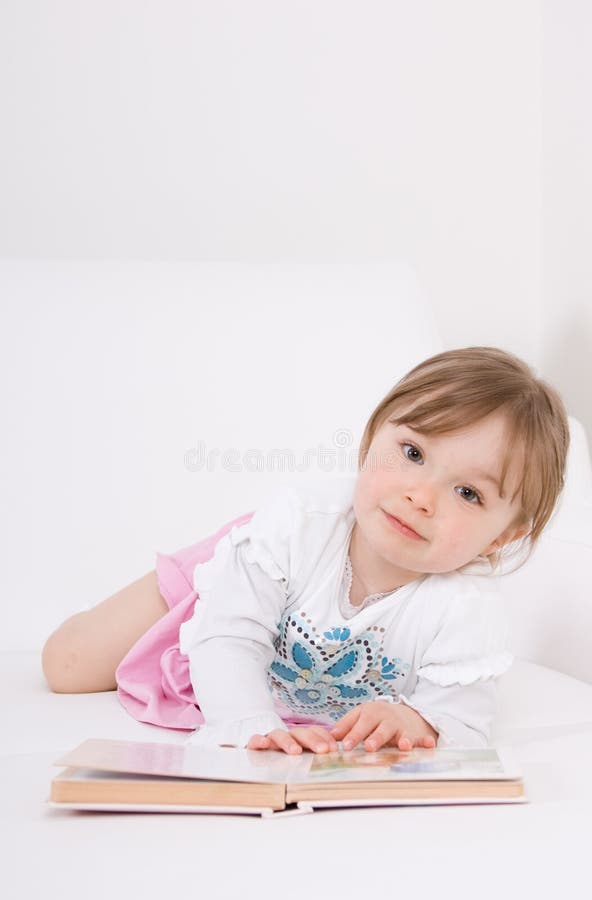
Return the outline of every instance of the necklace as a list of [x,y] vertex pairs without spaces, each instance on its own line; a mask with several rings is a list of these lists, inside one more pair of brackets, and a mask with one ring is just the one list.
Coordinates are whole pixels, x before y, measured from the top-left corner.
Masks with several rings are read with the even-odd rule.
[[[350,557],[348,552],[345,571],[346,579],[346,597],[351,606],[353,606],[350,599],[351,589],[354,575]],[[365,596],[357,608],[361,608],[371,604],[394,592],[400,588],[397,588],[392,591],[380,592],[370,594]]]

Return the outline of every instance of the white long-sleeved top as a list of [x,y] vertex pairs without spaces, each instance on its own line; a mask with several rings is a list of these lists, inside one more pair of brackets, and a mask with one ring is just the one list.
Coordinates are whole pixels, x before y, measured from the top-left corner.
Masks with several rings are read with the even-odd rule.
[[356,478],[347,476],[277,489],[245,525],[235,527],[217,543],[213,558],[194,567],[194,588],[199,594],[192,617],[179,627],[180,651],[188,656],[191,682],[205,721],[188,739],[189,744],[246,746],[250,736],[299,723],[332,725],[351,708],[363,702],[381,699],[406,703],[417,710],[439,733],[437,746],[486,746],[497,700],[495,678],[510,667],[514,658],[507,650],[508,624],[499,601],[499,576],[493,575],[487,560],[475,562],[454,573],[426,575],[364,606],[353,615],[344,586],[350,539],[355,519],[352,502]]

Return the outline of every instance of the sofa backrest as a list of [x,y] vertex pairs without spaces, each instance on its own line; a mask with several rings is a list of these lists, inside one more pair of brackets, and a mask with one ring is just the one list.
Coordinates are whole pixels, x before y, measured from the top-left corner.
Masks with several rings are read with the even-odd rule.
[[518,657],[553,668],[592,683],[592,596],[591,585],[592,559],[592,470],[589,447],[584,429],[578,420],[570,416],[570,448],[568,456],[565,487],[556,509],[531,558],[513,574],[505,574],[501,581],[504,602],[509,615],[512,631],[512,650]]
[[280,482],[356,471],[357,450],[367,418],[395,381],[420,360],[444,348],[413,271],[405,263],[317,264],[4,261],[0,263],[0,289],[6,326],[2,329],[6,484],[10,516],[3,518],[4,592],[13,615],[4,618],[0,641],[6,649],[40,648],[48,635],[65,617],[95,604],[155,567],[155,551],[170,553],[218,529],[226,521],[252,509]]
[[[218,529],[223,523],[256,507],[278,483],[357,472],[357,449],[369,414],[401,375],[422,359],[444,349],[429,307],[412,270],[404,263],[318,264],[1,261],[0,292],[5,316],[1,332],[4,399],[4,489],[9,515],[3,517],[4,596],[10,599],[0,638],[1,649],[40,649],[49,633],[69,615],[92,606],[155,567],[155,552],[173,552]],[[592,479],[589,453],[582,425],[571,419],[572,441],[566,490],[560,506],[535,555],[519,572],[504,579],[504,599],[511,617],[513,649],[519,656],[592,681],[592,664],[588,650],[592,619],[588,574],[591,565]]]

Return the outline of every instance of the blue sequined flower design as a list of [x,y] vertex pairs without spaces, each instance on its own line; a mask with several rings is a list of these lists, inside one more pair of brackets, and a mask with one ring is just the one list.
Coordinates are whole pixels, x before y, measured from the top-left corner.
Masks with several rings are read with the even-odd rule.
[[410,665],[401,663],[400,658],[390,659],[383,652],[383,629],[372,628],[352,638],[350,627],[333,627],[319,635],[304,611],[300,613],[285,613],[280,623],[280,633],[276,643],[276,656],[268,671],[268,683],[273,694],[295,712],[304,715],[326,714],[337,720],[350,709],[363,702],[377,700],[386,695],[397,696],[393,684],[396,678],[405,675]]

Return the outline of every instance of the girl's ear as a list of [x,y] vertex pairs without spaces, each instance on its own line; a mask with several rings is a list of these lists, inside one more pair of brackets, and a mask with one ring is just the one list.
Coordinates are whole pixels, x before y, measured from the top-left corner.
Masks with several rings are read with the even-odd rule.
[[518,540],[528,534],[530,529],[528,523],[524,523],[519,526],[515,525],[511,525],[490,544],[480,555],[483,557],[487,557],[494,553],[499,552],[505,544]]

